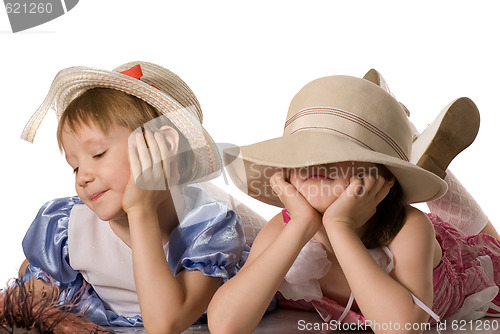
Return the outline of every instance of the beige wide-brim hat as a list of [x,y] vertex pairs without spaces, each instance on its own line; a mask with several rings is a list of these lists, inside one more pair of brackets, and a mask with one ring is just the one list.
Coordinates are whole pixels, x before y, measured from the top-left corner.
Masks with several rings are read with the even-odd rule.
[[186,138],[195,156],[192,177],[188,182],[199,182],[208,180],[219,175],[222,168],[222,162],[216,146],[208,132],[202,126],[202,111],[196,96],[182,79],[172,72],[158,65],[140,61],[134,61],[122,65],[111,71],[87,67],[71,67],[64,69],[57,74],[44,101],[26,125],[21,136],[22,139],[32,142],[39,126],[49,109],[54,109],[58,120],[69,104],[83,93],[93,88],[109,88],[118,90],[134,96],[146,102],[163,114],[173,123]]
[[224,158],[228,173],[237,187],[249,195],[268,204],[283,207],[282,203],[272,190],[268,180],[277,171],[295,168],[349,161],[368,162],[385,165],[401,184],[406,202],[411,203],[430,201],[438,198],[446,192],[448,186],[441,178],[409,162],[412,144],[410,124],[404,109],[391,95],[378,86],[367,80],[348,76],[331,76],[314,80],[301,89],[292,100],[285,124],[283,136],[246,146],[224,150]]

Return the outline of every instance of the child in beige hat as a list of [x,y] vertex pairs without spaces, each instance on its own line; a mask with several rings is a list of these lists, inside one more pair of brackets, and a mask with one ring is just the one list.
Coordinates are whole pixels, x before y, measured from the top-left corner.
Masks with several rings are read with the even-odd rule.
[[[409,204],[437,200],[447,192],[447,184],[440,177],[412,163],[412,129],[404,107],[385,89],[371,80],[344,76],[332,76],[314,80],[302,88],[291,102],[282,137],[225,151],[229,173],[237,186],[249,195],[266,203],[286,208],[264,227],[253,244],[248,260],[240,272],[217,291],[209,306],[209,327],[215,332],[250,333],[256,327],[275,295],[282,306],[316,311],[329,324],[348,323],[371,327],[374,332],[423,332],[428,324],[445,319],[476,319],[500,310],[499,283],[500,241],[489,234],[468,235],[432,214],[427,215]],[[467,98],[446,107],[444,113],[459,107],[473,119],[475,111]],[[428,159],[444,170],[451,159],[444,165],[429,151],[423,150]],[[457,145],[455,155],[472,142],[476,136],[473,130],[461,147]]]

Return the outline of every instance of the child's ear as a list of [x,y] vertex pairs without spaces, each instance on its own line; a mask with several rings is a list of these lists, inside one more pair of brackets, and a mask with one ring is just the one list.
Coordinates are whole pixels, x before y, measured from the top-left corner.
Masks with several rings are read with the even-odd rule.
[[179,134],[175,128],[165,125],[160,128],[160,132],[161,132],[165,140],[166,145],[167,145],[169,156],[172,156],[177,155],[179,147]]

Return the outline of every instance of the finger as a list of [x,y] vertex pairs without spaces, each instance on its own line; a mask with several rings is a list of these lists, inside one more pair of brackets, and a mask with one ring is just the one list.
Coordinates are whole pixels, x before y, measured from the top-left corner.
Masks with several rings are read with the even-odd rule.
[[136,139],[138,156],[142,167],[142,171],[145,171],[151,168],[152,163],[148,147],[147,147],[144,135],[140,132],[136,134]]
[[381,189],[384,185],[386,181],[384,177],[379,175],[368,175],[366,178],[365,182],[366,190],[369,194],[373,194],[375,196],[379,193]]
[[278,172],[274,174],[273,174],[271,178],[270,179],[270,184],[273,190],[278,196],[279,197],[281,193],[282,195],[283,189],[286,185],[285,186],[285,181],[284,176],[282,172]]
[[154,135],[154,137],[160,153],[160,157],[162,161],[166,162],[168,159],[169,150],[167,144],[163,135],[161,132],[155,132]]
[[169,151],[167,145],[163,136],[161,132],[155,132],[154,136],[160,152],[161,161],[165,178],[167,180],[168,174],[169,176],[168,163],[168,153]]
[[376,194],[378,194],[380,191],[384,186],[387,182],[385,178],[383,176],[379,176],[375,178],[375,180],[374,184],[372,188],[372,192]]
[[367,194],[371,193],[377,181],[377,178],[374,176],[370,174],[366,174],[368,175],[363,175],[361,178],[362,181],[364,186],[364,192]]
[[350,178],[350,181],[348,186],[345,192],[348,196],[362,196],[364,193],[364,189],[363,180],[358,177],[354,176]]
[[283,204],[287,207],[292,207],[296,200],[302,196],[298,191],[291,183],[287,182],[282,172],[278,172],[271,177],[270,183],[273,190],[277,195]]
[[162,162],[162,155],[161,150],[159,146],[159,142],[164,142],[163,137],[158,138],[158,132],[152,133],[154,132],[147,130],[145,134],[151,157],[152,165],[152,175],[154,179],[153,184],[154,184],[153,188],[156,190],[164,190],[168,188],[167,169],[166,171],[167,164]]
[[129,143],[129,159],[131,172],[134,180],[135,182],[143,170],[142,169],[139,159],[137,155],[137,151],[135,146],[133,143]]
[[153,165],[153,169],[155,166],[161,162],[161,154],[156,140],[155,137],[151,131],[147,130],[145,132],[145,137],[146,141],[149,151],[150,157]]
[[376,196],[376,200],[380,202],[381,201],[388,195],[391,189],[394,184],[394,178],[393,180],[387,181],[386,180],[377,194]]
[[[160,150],[157,143],[154,134],[150,130],[146,130],[144,136],[147,144],[152,165],[151,170],[151,175],[154,181],[152,181],[151,185],[152,189],[157,189],[157,187],[161,187],[158,189],[162,190],[165,185],[165,176],[161,161],[161,155]],[[163,184],[159,183],[163,181]]]

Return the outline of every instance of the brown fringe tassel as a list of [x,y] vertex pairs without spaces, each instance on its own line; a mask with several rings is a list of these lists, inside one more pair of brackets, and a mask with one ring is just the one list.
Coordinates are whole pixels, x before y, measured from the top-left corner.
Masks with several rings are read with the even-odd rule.
[[76,306],[80,305],[83,302],[82,297],[87,287],[83,286],[70,301],[64,304],[59,304],[59,300],[60,290],[54,285],[49,283],[48,288],[44,287],[39,291],[35,291],[34,281],[25,282],[21,278],[17,278],[10,286],[7,290],[0,294],[0,334],[32,333],[47,334],[60,334],[73,333],[77,334],[90,333],[94,334],[109,333],[113,332],[91,322],[82,312],[74,311]]

